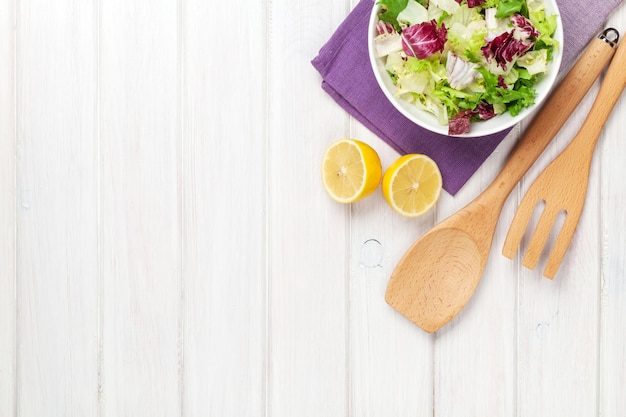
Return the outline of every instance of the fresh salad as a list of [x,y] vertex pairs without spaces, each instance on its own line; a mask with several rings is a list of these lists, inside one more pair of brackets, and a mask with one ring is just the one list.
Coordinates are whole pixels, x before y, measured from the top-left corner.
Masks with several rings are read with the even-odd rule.
[[377,35],[374,40],[376,54],[384,60],[386,69],[396,88],[396,95],[435,115],[442,125],[448,125],[448,135],[468,134],[472,122],[488,119],[507,112],[514,116],[535,102],[536,93],[533,86],[546,72],[558,43],[553,37],[557,24],[557,15],[547,13],[542,0],[379,0],[380,10],[376,27]]

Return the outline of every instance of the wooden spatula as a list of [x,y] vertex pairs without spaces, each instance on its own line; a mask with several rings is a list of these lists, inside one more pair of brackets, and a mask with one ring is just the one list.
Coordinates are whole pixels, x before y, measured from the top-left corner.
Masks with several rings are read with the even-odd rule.
[[548,165],[532,184],[522,200],[513,220],[504,244],[503,251],[504,257],[513,258],[537,203],[543,199],[545,207],[537,225],[522,264],[531,270],[535,268],[546,244],[554,222],[560,212],[566,212],[565,220],[556,240],[544,270],[544,276],[552,279],[559,268],[579,222],[586,196],[593,153],[602,130],[613,108],[626,85],[626,46],[620,46],[617,51],[608,69],[592,108],[578,133],[572,141],[558,157]]
[[501,173],[485,191],[460,211],[440,223],[415,242],[398,263],[391,276],[385,296],[386,301],[395,309],[428,332],[434,332],[447,323],[466,305],[479,282],[488,258],[497,221],[504,203],[513,188],[527,171],[562,126],[609,61],[614,51],[612,42],[607,42],[606,31],[592,41],[590,45],[556,90],[551,95],[536,115],[523,138],[519,142]]

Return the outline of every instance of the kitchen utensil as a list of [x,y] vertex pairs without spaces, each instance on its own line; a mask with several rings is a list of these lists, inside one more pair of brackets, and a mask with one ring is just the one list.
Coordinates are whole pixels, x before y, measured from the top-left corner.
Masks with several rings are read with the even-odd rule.
[[523,260],[523,266],[534,270],[544,249],[554,222],[561,211],[566,213],[564,222],[555,242],[544,271],[544,276],[551,279],[555,276],[575,232],[583,209],[588,183],[593,153],[602,130],[613,108],[626,85],[626,46],[621,46],[617,50],[608,69],[592,108],[578,133],[567,147],[545,169],[535,180],[526,193],[517,210],[504,243],[503,254],[509,258],[513,257],[522,238],[537,203],[542,200],[546,203]]
[[395,309],[428,332],[434,332],[450,321],[468,302],[479,282],[488,258],[497,221],[504,203],[513,188],[527,171],[562,126],[613,55],[614,49],[606,31],[591,41],[587,49],[558,87],[548,98],[515,148],[504,168],[489,187],[463,209],[441,222],[415,242],[400,260],[391,275],[384,299]]

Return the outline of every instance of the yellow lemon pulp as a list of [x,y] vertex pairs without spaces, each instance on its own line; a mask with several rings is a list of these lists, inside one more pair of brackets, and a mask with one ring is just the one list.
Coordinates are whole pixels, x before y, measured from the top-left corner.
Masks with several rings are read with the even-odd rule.
[[400,214],[407,217],[417,217],[424,214],[435,205],[440,195],[442,187],[442,179],[440,171],[436,163],[426,155],[416,154],[408,154],[397,159],[386,171],[383,178],[382,187],[383,196],[391,207]]
[[323,158],[322,173],[323,185],[330,197],[341,203],[349,203],[360,200],[373,192],[379,185],[382,175],[382,168],[379,156],[374,149],[365,143],[354,139],[342,139],[328,146]]

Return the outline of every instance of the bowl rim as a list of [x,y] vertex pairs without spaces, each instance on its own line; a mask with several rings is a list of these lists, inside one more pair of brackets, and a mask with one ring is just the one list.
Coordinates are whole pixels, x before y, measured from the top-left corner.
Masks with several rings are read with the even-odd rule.
[[454,135],[448,135],[448,125],[440,125],[435,116],[418,108],[406,101],[400,99],[394,95],[390,77],[383,78],[384,65],[375,52],[374,40],[376,32],[377,13],[381,6],[375,0],[370,15],[368,26],[368,53],[371,66],[378,85],[390,103],[406,118],[420,127],[443,136],[456,137],[478,138],[499,133],[513,127],[528,117],[540,108],[555,86],[562,64],[564,42],[562,17],[556,0],[541,0],[546,6],[551,14],[557,14],[557,27],[553,36],[559,43],[559,47],[555,49],[552,60],[548,65],[551,70],[534,86],[537,92],[534,104],[521,110],[517,116],[512,116],[508,113],[501,114],[492,119],[472,124],[472,128],[469,133]]

